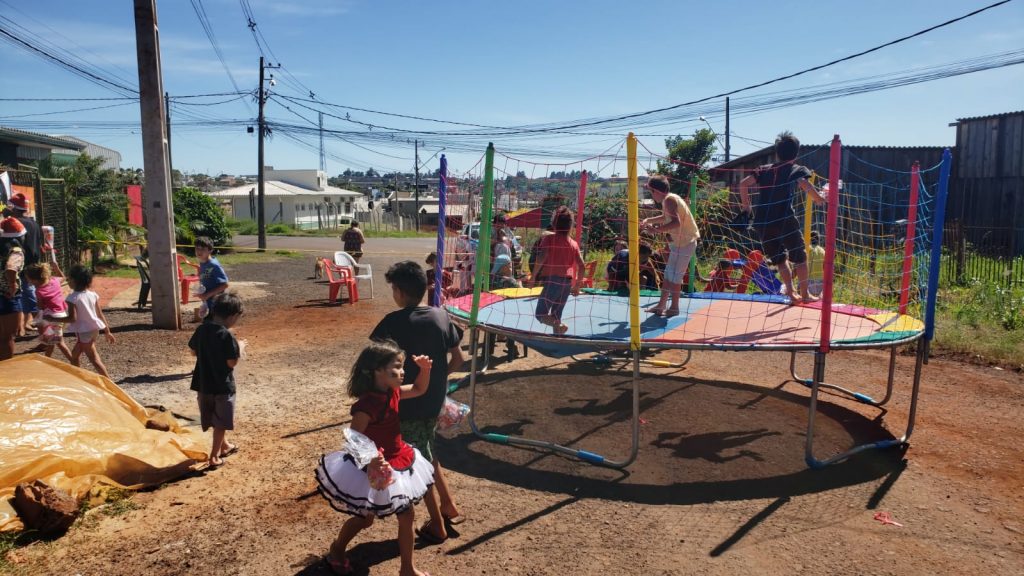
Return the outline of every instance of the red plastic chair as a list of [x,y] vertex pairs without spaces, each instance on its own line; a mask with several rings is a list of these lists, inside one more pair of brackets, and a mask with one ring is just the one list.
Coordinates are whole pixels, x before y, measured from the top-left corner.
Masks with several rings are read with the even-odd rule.
[[593,280],[598,262],[596,261],[591,261],[585,263],[582,277],[579,284],[580,288],[593,288],[594,284]]
[[[189,302],[191,284],[199,282],[198,270],[200,265],[193,263],[181,254],[177,254],[177,273],[180,286],[181,300],[182,305]],[[183,264],[195,268],[196,274],[188,275],[185,274],[182,268]]]
[[337,266],[331,261],[324,259],[324,269],[329,285],[329,301],[333,303],[337,300],[341,287],[344,286],[348,289],[348,300],[352,305],[359,300],[358,288],[351,268]]

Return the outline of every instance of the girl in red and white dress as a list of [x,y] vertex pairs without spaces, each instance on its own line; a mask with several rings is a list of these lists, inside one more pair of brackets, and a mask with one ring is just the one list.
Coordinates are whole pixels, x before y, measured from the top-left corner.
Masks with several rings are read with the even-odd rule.
[[316,475],[320,493],[335,509],[353,516],[345,522],[325,559],[329,568],[336,574],[350,574],[352,569],[346,554],[346,547],[360,531],[372,525],[375,518],[397,515],[399,528],[398,538],[401,562],[401,576],[422,576],[427,573],[415,569],[412,557],[414,545],[414,505],[421,500],[433,482],[433,466],[417,449],[404,442],[401,435],[398,409],[400,400],[420,396],[427,391],[432,360],[427,356],[414,356],[413,360],[420,369],[419,376],[413,384],[403,385],[404,371],[404,353],[392,340],[373,342],[362,351],[352,369],[347,386],[347,394],[358,399],[351,409],[351,429],[364,435],[374,442],[381,454],[365,466],[360,466],[350,451],[342,450],[322,456]]

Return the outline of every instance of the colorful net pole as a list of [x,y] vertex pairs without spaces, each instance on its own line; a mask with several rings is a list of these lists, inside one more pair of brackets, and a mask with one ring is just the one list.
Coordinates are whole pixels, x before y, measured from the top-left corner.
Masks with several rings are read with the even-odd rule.
[[[687,292],[691,293],[695,292],[696,262],[697,255],[695,251],[689,262],[688,269],[688,283]],[[691,176],[689,186],[689,208],[691,212],[695,210],[698,180],[695,174]]]
[[580,184],[578,194],[576,225],[576,240],[582,247],[583,243],[582,233],[583,225],[583,219],[585,204],[585,200],[588,178],[588,173],[586,169],[582,169]]
[[935,311],[939,278],[941,253],[949,179],[950,175],[952,158],[951,151],[947,148],[943,153],[938,190],[935,202],[933,225],[934,229],[928,285],[927,303],[925,313],[925,336],[926,344],[933,340],[935,324]]
[[444,271],[446,234],[447,228],[446,214],[447,192],[447,162],[446,157],[443,153],[440,158],[439,183],[438,224],[436,247],[434,299],[437,306],[442,306],[443,282],[443,275]]
[[911,177],[909,201],[909,206],[905,236],[904,256],[899,306],[899,314],[904,316],[908,304],[916,225],[920,176],[919,172],[920,168],[919,162],[915,161],[911,170]]
[[[472,306],[470,313],[470,327],[476,327],[480,304],[481,292],[489,289],[490,242],[492,222],[492,209],[494,190],[494,143],[489,143],[485,157],[484,186],[481,199],[480,228],[476,256]],[[471,196],[468,201],[472,202]]]
[[630,349],[635,352],[640,350],[641,344],[640,331],[639,278],[639,207],[638,184],[637,143],[635,135],[631,131],[627,137],[627,159],[628,181],[627,193],[628,219],[629,271],[629,303],[630,325]]
[[[808,251],[810,250],[811,242],[811,234],[813,223],[813,211],[814,203],[809,192],[805,195],[804,210],[804,221],[803,232],[804,244]],[[817,187],[818,175],[813,171],[810,180],[811,184]]]
[[819,352],[828,353],[830,346],[832,306],[833,300],[834,274],[839,198],[839,178],[841,166],[841,140],[837,133],[833,138],[830,151],[828,205],[827,209],[825,258],[823,263],[824,271],[821,313],[821,338]]

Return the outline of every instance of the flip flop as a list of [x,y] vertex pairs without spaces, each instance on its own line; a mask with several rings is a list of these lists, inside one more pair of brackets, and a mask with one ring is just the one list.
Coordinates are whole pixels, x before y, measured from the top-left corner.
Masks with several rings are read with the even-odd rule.
[[348,558],[345,558],[344,562],[340,562],[328,554],[323,557],[323,561],[327,566],[328,570],[333,574],[340,576],[347,576],[353,574],[354,571]]
[[220,456],[222,459],[238,452],[239,448],[238,445],[232,445],[229,449],[229,450],[221,454]]
[[429,520],[415,531],[416,536],[428,544],[437,545],[444,543],[449,537],[440,537],[427,528],[431,525]]
[[444,516],[444,521],[448,524],[453,525],[457,525],[461,524],[466,521],[466,517],[462,515],[458,515],[453,517]]

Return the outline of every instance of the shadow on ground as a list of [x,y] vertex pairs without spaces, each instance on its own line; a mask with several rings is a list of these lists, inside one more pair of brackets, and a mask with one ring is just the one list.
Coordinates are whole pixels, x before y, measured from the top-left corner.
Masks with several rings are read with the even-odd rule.
[[[808,396],[785,391],[785,382],[774,389],[744,383],[646,374],[642,376],[640,400],[641,429],[638,458],[625,471],[593,466],[574,458],[538,448],[494,444],[480,439],[464,427],[453,437],[438,437],[439,453],[445,467],[467,475],[525,488],[570,495],[575,498],[595,498],[647,504],[693,504],[719,501],[794,497],[877,480],[901,468],[903,450],[869,451],[816,471],[804,464]],[[631,444],[632,384],[629,372],[558,368],[490,373],[478,384],[476,418],[482,432],[549,440],[616,459],[624,459]],[[857,444],[894,438],[879,422],[834,402],[834,397],[823,396],[816,419],[815,454],[819,459]],[[455,393],[458,400],[469,403],[467,389]]]

